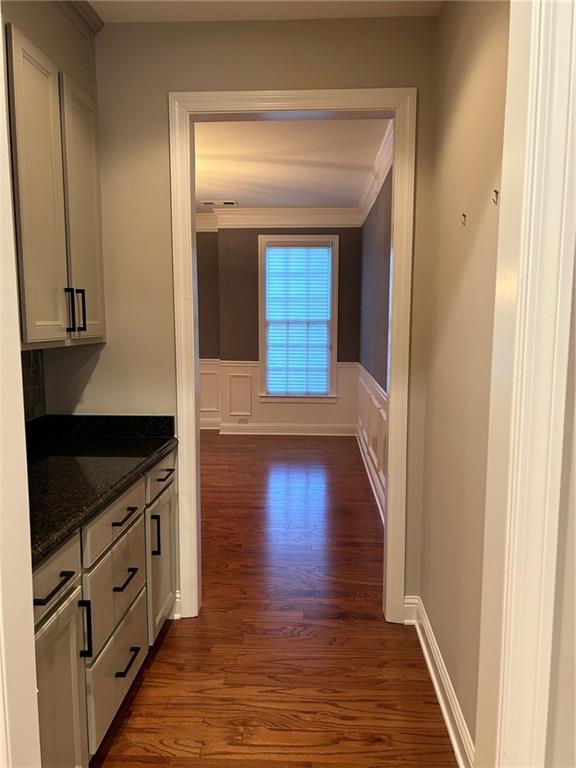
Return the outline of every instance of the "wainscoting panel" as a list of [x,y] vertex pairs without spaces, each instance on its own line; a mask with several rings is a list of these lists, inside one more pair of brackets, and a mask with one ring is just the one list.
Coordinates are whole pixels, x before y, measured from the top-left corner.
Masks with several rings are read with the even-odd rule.
[[268,399],[262,396],[260,368],[259,362],[200,360],[200,425],[202,429],[219,429],[222,433],[267,434],[301,434],[356,435],[358,365],[354,363],[338,363],[337,398],[322,402],[318,397],[312,401],[283,401],[278,398]]
[[357,396],[357,437],[360,448],[379,508],[383,523],[385,524],[388,451],[388,397],[382,388],[363,366],[358,365]]

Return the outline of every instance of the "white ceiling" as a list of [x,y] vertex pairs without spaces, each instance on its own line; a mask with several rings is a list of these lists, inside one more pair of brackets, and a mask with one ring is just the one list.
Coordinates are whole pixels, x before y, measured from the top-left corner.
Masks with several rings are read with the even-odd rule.
[[203,200],[236,200],[242,208],[346,208],[359,206],[389,121],[381,119],[358,119],[352,120],[280,121],[254,121],[199,123],[195,124],[197,210],[207,212],[211,209],[198,203]]
[[266,20],[407,16],[433,16],[438,14],[441,2],[436,0],[92,0],[91,4],[105,23],[134,22],[157,22]]

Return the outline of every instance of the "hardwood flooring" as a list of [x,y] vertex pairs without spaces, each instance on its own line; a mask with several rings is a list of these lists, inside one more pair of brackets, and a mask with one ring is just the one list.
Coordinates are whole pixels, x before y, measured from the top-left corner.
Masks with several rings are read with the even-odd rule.
[[454,767],[456,762],[414,628],[385,623],[382,613],[382,527],[355,438],[224,436],[204,431],[201,442],[202,488],[203,592],[202,615],[197,619],[168,622],[159,647],[148,659],[129,698],[112,727],[92,765],[99,768],[381,768],[385,766]]

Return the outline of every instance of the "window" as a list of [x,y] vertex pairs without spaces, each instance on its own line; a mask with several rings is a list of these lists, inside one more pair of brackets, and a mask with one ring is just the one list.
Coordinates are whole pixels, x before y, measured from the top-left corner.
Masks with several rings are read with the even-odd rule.
[[338,236],[259,236],[260,262],[260,345],[265,397],[327,397],[335,395],[336,369],[338,247]]

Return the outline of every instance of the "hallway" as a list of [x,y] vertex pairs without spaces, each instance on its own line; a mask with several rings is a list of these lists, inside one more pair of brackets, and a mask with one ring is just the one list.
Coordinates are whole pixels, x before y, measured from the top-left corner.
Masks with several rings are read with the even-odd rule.
[[91,765],[105,768],[167,766],[186,768],[320,768],[382,768],[386,766],[445,767],[457,765],[414,627],[386,624],[382,615],[382,527],[355,438],[248,436],[221,436],[212,431],[201,433],[202,494],[203,602],[200,619],[170,622],[158,651],[151,653],[132,694]]

